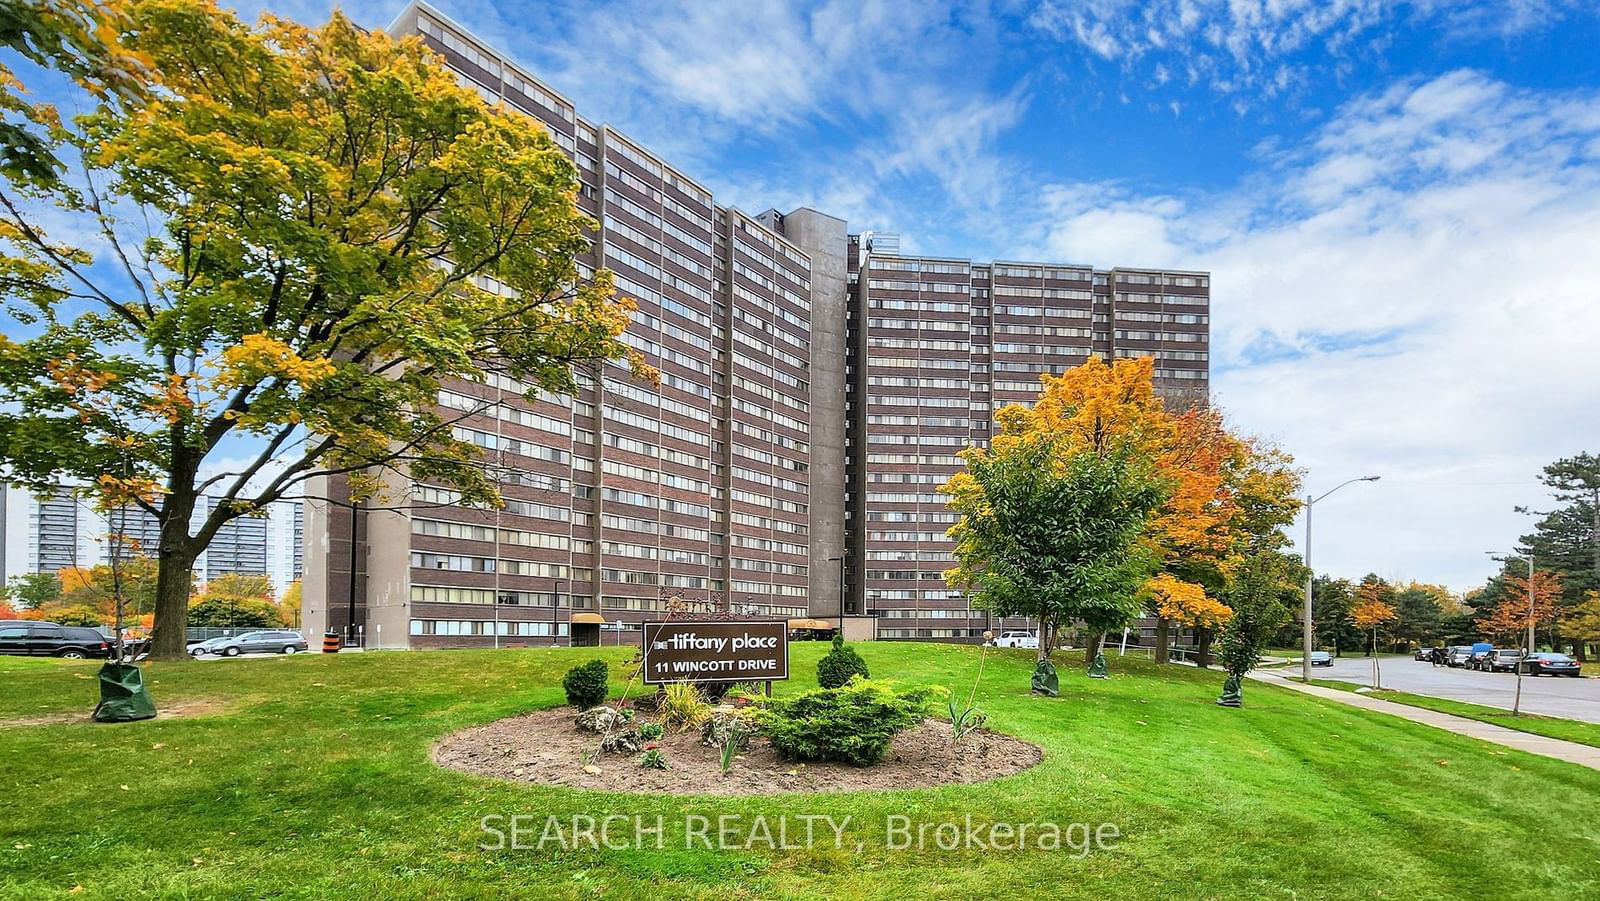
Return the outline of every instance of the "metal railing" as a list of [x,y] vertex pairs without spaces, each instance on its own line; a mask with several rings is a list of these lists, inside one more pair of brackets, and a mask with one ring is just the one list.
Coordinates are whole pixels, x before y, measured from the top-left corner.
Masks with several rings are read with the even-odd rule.
[[[229,637],[256,631],[264,631],[259,627],[248,628],[238,627],[186,627],[186,638],[189,643],[207,640],[214,638]],[[294,631],[299,632],[304,636],[303,630],[286,627],[267,627],[275,631]]]

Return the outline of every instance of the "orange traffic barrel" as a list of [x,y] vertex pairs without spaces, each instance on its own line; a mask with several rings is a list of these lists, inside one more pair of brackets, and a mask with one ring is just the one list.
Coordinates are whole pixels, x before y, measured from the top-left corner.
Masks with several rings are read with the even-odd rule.
[[325,633],[322,649],[324,653],[337,653],[340,649],[342,645],[342,640],[335,632],[329,631]]

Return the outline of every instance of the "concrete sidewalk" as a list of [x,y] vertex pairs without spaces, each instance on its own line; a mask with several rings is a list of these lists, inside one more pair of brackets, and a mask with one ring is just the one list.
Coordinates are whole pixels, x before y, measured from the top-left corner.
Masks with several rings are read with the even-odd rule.
[[1600,748],[1514,730],[1470,719],[1375,698],[1363,694],[1303,684],[1271,671],[1250,672],[1250,678],[1339,703],[1388,714],[1510,748],[1557,759],[1600,770]]

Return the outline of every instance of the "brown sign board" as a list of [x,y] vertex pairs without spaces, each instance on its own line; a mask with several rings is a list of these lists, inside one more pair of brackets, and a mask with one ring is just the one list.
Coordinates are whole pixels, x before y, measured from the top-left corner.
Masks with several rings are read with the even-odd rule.
[[704,621],[672,620],[645,623],[643,639],[643,680],[647,685],[683,681],[775,681],[788,679],[787,623],[779,621]]

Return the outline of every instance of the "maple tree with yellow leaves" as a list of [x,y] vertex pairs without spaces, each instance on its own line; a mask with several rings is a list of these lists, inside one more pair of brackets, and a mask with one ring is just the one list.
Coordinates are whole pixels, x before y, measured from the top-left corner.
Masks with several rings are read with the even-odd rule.
[[[625,358],[643,380],[656,375],[621,338],[637,306],[616,293],[610,272],[580,273],[577,261],[597,224],[576,207],[577,168],[540,123],[486,101],[452,75],[422,42],[358,28],[339,14],[317,29],[269,16],[247,26],[209,0],[46,0],[0,22],[0,43],[77,80],[79,117],[66,121],[0,69],[0,103],[9,155],[0,158],[0,288],[17,329],[0,342],[0,457],[12,480],[42,491],[61,481],[77,482],[102,508],[137,505],[160,522],[154,654],[182,659],[192,563],[229,519],[252,515],[314,477],[346,476],[356,499],[375,491],[389,473],[450,485],[471,505],[501,503],[476,447],[453,436],[452,423],[469,414],[436,405],[443,382],[511,377],[536,391],[574,391],[576,367]],[[94,239],[81,247],[50,234],[57,220]],[[219,473],[214,460],[243,453],[245,462]],[[222,500],[195,519],[198,501],[208,493]]]

